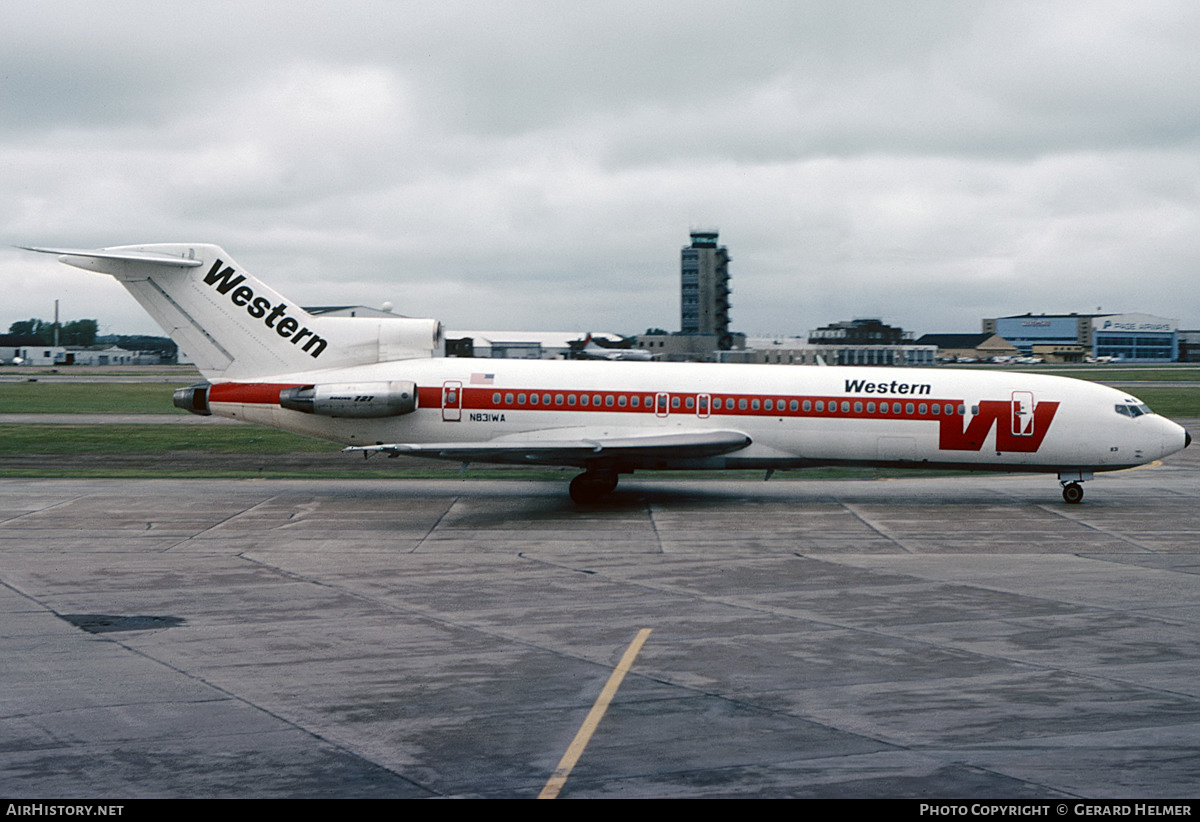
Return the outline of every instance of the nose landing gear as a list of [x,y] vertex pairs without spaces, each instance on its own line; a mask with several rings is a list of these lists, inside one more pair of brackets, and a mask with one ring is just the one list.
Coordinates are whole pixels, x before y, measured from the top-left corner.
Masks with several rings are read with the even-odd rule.
[[1078,504],[1083,501],[1084,491],[1081,483],[1093,479],[1093,474],[1089,472],[1062,472],[1057,475],[1062,487],[1062,495],[1065,502],[1069,504]]

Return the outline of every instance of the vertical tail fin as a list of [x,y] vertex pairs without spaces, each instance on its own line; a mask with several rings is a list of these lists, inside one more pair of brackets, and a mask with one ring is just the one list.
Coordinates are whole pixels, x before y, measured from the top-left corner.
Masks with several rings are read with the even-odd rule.
[[58,254],[65,264],[114,276],[197,365],[208,379],[243,379],[433,355],[441,351],[441,327],[436,321],[401,318],[378,319],[317,317],[300,308],[246,272],[219,246],[198,244],[157,244],[92,250],[33,248],[27,250]]

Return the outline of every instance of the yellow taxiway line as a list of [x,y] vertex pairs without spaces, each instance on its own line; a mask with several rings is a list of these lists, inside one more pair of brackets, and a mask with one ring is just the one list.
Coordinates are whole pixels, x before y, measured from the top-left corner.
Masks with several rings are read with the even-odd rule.
[[564,754],[553,774],[538,796],[539,800],[556,798],[583,752],[604,715],[613,697],[649,635],[652,629],[642,628],[628,647],[570,745]]

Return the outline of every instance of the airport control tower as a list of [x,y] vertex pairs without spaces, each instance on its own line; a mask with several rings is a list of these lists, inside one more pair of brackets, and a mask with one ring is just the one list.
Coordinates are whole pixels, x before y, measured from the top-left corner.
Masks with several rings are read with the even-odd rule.
[[733,343],[729,330],[730,292],[728,266],[730,259],[726,248],[717,244],[717,230],[692,230],[691,245],[683,247],[681,253],[681,334],[713,335],[720,350],[731,350]]

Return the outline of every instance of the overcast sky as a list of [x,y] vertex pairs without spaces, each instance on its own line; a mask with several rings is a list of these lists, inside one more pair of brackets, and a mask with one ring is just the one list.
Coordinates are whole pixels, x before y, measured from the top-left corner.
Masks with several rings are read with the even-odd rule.
[[650,327],[679,329],[679,251],[692,227],[716,227],[731,255],[733,327],[748,334],[800,334],[829,322],[873,315],[917,333],[978,331],[980,318],[1034,312],[1146,312],[1200,326],[1200,3],[1150,1],[840,2],[200,2],[188,5],[157,2],[3,3],[0,17],[0,332],[16,319],[51,318],[57,297],[65,319],[98,318],[103,333],[158,332],[116,282],[7,245],[105,246],[153,242],[213,242],[297,304],[393,304],[398,313],[439,318],[450,328],[573,329],[639,333]]

